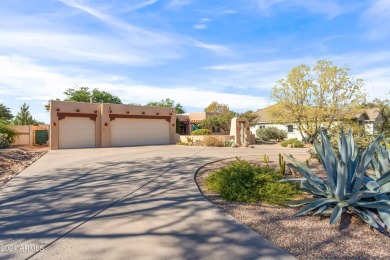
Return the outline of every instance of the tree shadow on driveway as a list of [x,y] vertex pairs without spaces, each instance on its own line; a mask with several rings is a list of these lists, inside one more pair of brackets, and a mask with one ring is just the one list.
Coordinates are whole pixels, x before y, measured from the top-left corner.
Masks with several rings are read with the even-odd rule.
[[[34,244],[48,246],[41,252],[37,252],[35,257],[40,258],[56,257],[60,253],[61,258],[122,258],[126,257],[141,258],[147,256],[153,258],[175,257],[180,258],[242,258],[251,259],[262,256],[281,257],[289,256],[209,203],[199,192],[193,178],[193,174],[202,164],[216,159],[207,157],[166,157],[156,156],[149,158],[138,158],[131,161],[100,162],[90,166],[70,168],[56,168],[50,172],[39,175],[27,175],[0,193],[0,224],[1,244]],[[35,252],[16,251],[0,252],[0,258],[27,258]]]

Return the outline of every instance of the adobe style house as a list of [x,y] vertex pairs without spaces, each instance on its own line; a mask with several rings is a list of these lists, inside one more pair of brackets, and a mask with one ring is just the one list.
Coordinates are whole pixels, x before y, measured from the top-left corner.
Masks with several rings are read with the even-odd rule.
[[[296,123],[292,122],[285,125],[276,123],[276,121],[269,112],[269,107],[255,111],[258,117],[254,122],[254,125],[250,127],[252,134],[256,134],[257,129],[263,129],[269,127],[275,127],[279,129],[283,130],[287,132],[287,139],[296,138],[302,141],[302,137],[299,131]],[[379,111],[379,109],[375,108],[369,109],[363,109],[352,119],[361,125],[364,125],[367,132],[372,135],[377,134],[380,129],[379,125],[383,123],[383,119]]]
[[[219,113],[209,112],[192,112],[190,113],[182,114],[178,114],[177,117],[179,121],[180,126],[180,130],[179,134],[182,135],[190,135],[193,130],[201,129],[198,126],[202,121],[208,117],[216,115],[220,114]],[[212,129],[208,129],[211,131],[213,135],[229,135],[229,132],[215,127],[210,128]]]
[[50,102],[50,149],[83,148],[108,147],[144,145],[152,145],[175,144],[177,140],[176,127],[176,115],[174,109],[165,107],[135,106],[120,104],[109,104],[78,102],[53,101]]

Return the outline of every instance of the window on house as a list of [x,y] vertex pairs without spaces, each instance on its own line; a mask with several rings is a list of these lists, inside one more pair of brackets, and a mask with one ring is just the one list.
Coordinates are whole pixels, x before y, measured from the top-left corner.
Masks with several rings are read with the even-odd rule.
[[265,126],[263,125],[261,125],[257,128],[260,129],[265,129]]
[[293,125],[287,125],[288,131],[288,133],[293,133],[294,131]]

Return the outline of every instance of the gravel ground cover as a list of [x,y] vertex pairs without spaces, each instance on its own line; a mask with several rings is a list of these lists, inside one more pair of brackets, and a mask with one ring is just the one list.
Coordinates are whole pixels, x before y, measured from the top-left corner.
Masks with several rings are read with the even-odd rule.
[[[209,201],[226,212],[264,237],[292,254],[299,259],[390,259],[390,232],[381,233],[376,230],[371,228],[359,218],[352,216],[343,216],[340,222],[334,225],[329,225],[329,218],[325,218],[309,216],[299,217],[291,217],[299,209],[279,206],[273,206],[261,203],[247,203],[229,202],[222,200],[219,195],[209,190],[205,187],[204,180],[211,172],[226,165],[233,160],[229,159],[206,165],[198,170],[195,178],[202,193]],[[321,165],[315,160],[310,160],[310,168],[321,177],[324,177]],[[258,164],[262,164],[262,155],[257,157],[242,157],[241,159],[246,160]],[[278,168],[278,156],[270,156],[270,161],[269,166]],[[302,162],[306,160],[308,156],[295,157]]]
[[48,148],[47,146],[25,146],[23,147],[12,148],[4,149],[0,149],[0,187],[6,183],[19,173],[38,159],[47,152]]

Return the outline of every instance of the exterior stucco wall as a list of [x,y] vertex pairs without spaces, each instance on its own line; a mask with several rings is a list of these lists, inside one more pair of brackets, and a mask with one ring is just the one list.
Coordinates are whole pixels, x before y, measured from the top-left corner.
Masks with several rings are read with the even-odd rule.
[[[194,141],[192,142],[203,141],[204,137],[207,136],[213,136],[211,135],[180,135],[180,142],[187,142],[187,138],[190,138]],[[224,142],[235,139],[234,138],[234,136],[228,135],[219,135],[214,137],[220,138],[223,142]]]
[[51,101],[50,110],[50,115],[51,121],[50,125],[51,129],[50,134],[50,149],[54,150],[59,148],[59,113],[77,113],[81,116],[96,115],[95,132],[96,147],[111,147],[110,122],[113,120],[111,115],[138,116],[145,118],[150,118],[154,116],[169,117],[169,125],[170,143],[173,144],[176,142],[176,116],[174,108],[138,106],[134,106],[121,104],[107,104],[93,103],[75,102]]

